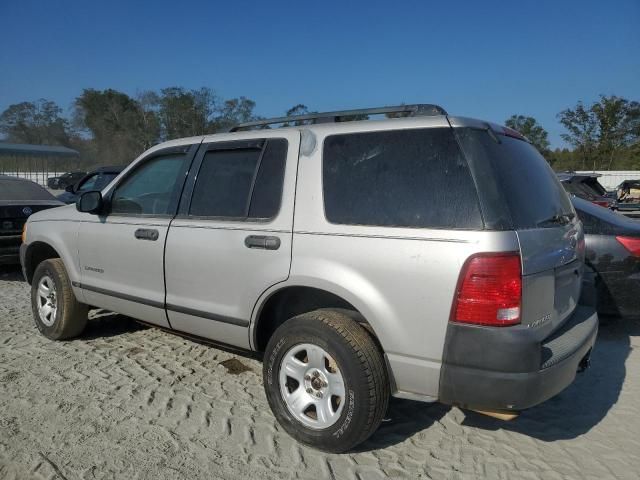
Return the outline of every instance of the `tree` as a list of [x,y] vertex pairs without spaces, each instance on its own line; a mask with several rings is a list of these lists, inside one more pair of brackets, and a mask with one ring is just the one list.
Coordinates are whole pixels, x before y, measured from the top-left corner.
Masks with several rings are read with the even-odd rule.
[[255,107],[255,102],[243,96],[238,98],[234,98],[224,101],[221,107],[217,110],[215,118],[209,124],[211,132],[227,131],[232,127],[238,124],[257,120],[259,118],[254,115],[253,111]]
[[[311,113],[306,105],[302,104],[297,104],[286,111],[285,116],[288,117],[295,116],[306,115]],[[291,124],[288,122],[283,123],[282,127],[296,126],[300,126],[305,124],[305,120],[296,120]]]
[[61,116],[62,110],[56,103],[43,99],[32,102],[23,102],[11,105],[0,115],[0,130],[9,142],[32,144],[56,145],[69,146],[73,135],[70,129],[69,122]]
[[213,90],[203,87],[198,90],[186,90],[181,87],[170,87],[162,90],[158,98],[160,119],[162,124],[163,136],[165,140],[206,134],[210,132],[210,122],[216,110],[217,104],[217,98]]
[[520,115],[512,115],[505,123],[506,126],[519,132],[530,140],[529,141],[544,155],[548,156],[550,144],[548,140],[548,132],[532,117]]
[[601,161],[601,168],[611,169],[616,156],[621,154],[623,150],[637,141],[639,137],[640,123],[640,103],[615,96],[608,96],[601,95],[600,100],[592,105],[591,110],[598,123],[598,150]]
[[145,111],[139,102],[125,94],[112,89],[101,91],[86,88],[81,95],[75,99],[75,121],[76,125],[91,134],[93,138],[96,158],[100,163],[109,164],[127,164],[145,150],[158,141],[159,137],[159,123],[149,119],[155,114],[151,111]]
[[582,158],[582,169],[590,167],[594,170],[613,168],[618,157],[626,159],[632,145],[638,142],[640,135],[640,103],[618,97],[601,95],[600,100],[587,107],[580,100],[574,109],[566,109],[558,114],[561,124],[567,129],[568,133],[562,134],[562,138],[575,147],[576,152]]

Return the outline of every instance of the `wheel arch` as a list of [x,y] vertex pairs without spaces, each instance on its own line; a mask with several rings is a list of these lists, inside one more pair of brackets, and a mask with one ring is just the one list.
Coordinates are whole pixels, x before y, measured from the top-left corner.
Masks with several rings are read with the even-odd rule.
[[27,246],[23,261],[24,262],[23,269],[26,281],[30,284],[32,283],[34,273],[39,264],[46,260],[53,258],[61,258],[61,256],[57,250],[49,243],[42,241],[34,241]]
[[363,301],[354,294],[345,290],[341,287],[328,282],[295,281],[279,284],[264,292],[254,308],[249,334],[252,348],[258,352],[262,352],[276,328],[290,318],[297,315],[322,308],[337,309],[345,313],[368,330],[384,354],[383,344],[372,321],[372,314],[366,307]]

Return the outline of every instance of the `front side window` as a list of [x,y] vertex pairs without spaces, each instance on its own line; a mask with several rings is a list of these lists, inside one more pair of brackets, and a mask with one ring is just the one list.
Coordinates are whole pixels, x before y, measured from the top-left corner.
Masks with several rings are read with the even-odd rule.
[[337,224],[427,228],[482,229],[483,225],[475,187],[466,161],[459,148],[450,128],[430,128],[333,135],[325,138],[323,154],[323,184],[325,211],[328,221]]
[[188,215],[203,217],[221,217],[237,219],[255,218],[260,219],[274,218],[280,207],[288,141],[284,139],[269,139],[262,148],[250,148],[223,150],[212,150],[205,153],[197,178]]
[[179,153],[179,155],[166,155],[153,158],[145,162],[128,176],[116,187],[111,200],[111,213],[118,214],[166,215],[173,214],[183,179],[184,166],[187,156]]

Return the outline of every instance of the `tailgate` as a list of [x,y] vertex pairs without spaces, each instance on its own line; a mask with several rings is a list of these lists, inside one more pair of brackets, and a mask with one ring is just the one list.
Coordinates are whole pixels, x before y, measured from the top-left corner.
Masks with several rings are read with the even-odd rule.
[[581,223],[574,221],[564,226],[517,231],[521,249],[523,273],[523,308],[522,323],[534,327],[546,326],[550,330],[557,328],[576,308],[581,293],[584,253],[584,236]]

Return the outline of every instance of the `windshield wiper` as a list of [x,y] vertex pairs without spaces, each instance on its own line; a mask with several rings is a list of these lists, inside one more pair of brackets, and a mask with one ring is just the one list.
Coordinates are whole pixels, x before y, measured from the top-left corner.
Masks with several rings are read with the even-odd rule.
[[537,227],[545,227],[555,225],[565,225],[571,222],[571,220],[575,217],[575,213],[566,213],[564,214],[556,214],[546,219],[541,221],[536,224]]

